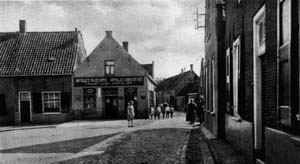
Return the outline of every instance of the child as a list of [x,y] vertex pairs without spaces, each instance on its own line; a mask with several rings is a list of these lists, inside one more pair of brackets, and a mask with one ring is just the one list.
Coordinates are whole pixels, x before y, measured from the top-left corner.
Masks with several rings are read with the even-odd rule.
[[170,117],[173,118],[174,108],[172,104],[170,107]]
[[131,101],[128,103],[127,112],[128,126],[129,127],[134,127],[133,124],[134,117],[135,115],[134,110],[133,101]]
[[151,121],[153,119],[155,112],[155,110],[152,104],[150,106],[150,115]]

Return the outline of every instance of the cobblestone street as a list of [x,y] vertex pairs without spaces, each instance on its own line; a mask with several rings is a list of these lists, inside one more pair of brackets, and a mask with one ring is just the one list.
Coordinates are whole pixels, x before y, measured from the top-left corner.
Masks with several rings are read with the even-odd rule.
[[[166,164],[170,163],[185,164],[203,163],[207,164],[214,163],[246,163],[241,155],[223,141],[214,139],[210,140],[206,139],[211,137],[205,128],[198,126],[192,126],[185,121],[185,114],[177,113],[173,119],[149,120],[136,120],[134,128],[127,128],[127,122],[123,120],[111,121],[78,121],[66,123],[58,125],[52,125],[48,129],[47,126],[37,127],[22,127],[14,128],[4,127],[0,128],[0,135],[1,139],[0,148],[0,153],[1,163],[58,163],[62,164],[83,163],[102,163],[106,164],[121,163],[150,163],[162,163]],[[9,138],[17,139],[23,143],[11,142],[8,145],[5,141],[10,142]]]

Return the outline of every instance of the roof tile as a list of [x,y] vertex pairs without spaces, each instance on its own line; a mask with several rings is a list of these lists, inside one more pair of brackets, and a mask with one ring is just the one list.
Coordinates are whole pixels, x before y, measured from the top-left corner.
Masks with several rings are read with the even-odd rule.
[[[30,75],[53,75],[68,74],[72,74],[74,66],[77,53],[78,45],[74,43],[74,37],[75,31],[68,32],[27,32],[23,34],[18,32],[0,33],[0,76]],[[49,57],[54,57],[52,58],[56,60],[49,60]]]

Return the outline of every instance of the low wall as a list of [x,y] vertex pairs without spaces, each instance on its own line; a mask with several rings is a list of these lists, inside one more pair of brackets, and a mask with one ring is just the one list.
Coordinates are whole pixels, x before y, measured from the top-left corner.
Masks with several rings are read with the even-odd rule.
[[266,163],[275,164],[299,164],[300,162],[300,138],[299,136],[295,136],[281,131],[269,128],[265,128],[265,153]]
[[243,120],[239,121],[233,116],[226,114],[225,119],[225,137],[227,141],[231,144],[237,149],[242,152],[246,157],[247,155],[248,160],[251,160],[253,157],[253,124],[254,123]]

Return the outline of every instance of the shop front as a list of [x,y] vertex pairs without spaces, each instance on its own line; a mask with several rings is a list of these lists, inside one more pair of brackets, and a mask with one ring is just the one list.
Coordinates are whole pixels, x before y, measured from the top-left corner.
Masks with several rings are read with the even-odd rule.
[[127,113],[127,107],[129,102],[132,101],[134,102],[134,106],[135,112],[138,117],[142,117],[145,112],[144,112],[147,108],[147,89],[144,80],[143,76],[130,77],[90,77],[74,78],[74,87],[75,93],[74,97],[75,99],[73,108],[83,112],[83,114],[92,113],[92,117],[112,119],[117,118],[125,118]]

